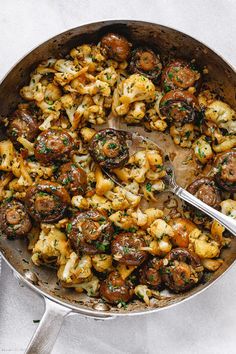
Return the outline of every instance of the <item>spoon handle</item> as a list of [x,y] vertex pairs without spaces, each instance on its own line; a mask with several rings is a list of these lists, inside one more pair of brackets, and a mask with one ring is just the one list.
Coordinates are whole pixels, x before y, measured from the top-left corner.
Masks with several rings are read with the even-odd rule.
[[215,209],[209,206],[200,200],[184,189],[178,186],[174,187],[174,192],[177,196],[200,210],[205,213],[212,218],[215,219],[221,224],[235,236],[236,236],[236,220],[223,214]]

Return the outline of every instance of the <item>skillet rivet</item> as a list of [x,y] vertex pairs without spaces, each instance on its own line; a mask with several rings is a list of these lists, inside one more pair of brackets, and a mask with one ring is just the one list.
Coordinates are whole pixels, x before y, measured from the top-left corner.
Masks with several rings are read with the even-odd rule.
[[34,272],[30,271],[26,271],[24,277],[27,278],[25,279],[29,281],[35,285],[37,285],[39,281],[37,276]]
[[98,311],[109,311],[110,309],[109,305],[108,305],[104,303],[98,303],[93,305],[93,309],[97,310]]

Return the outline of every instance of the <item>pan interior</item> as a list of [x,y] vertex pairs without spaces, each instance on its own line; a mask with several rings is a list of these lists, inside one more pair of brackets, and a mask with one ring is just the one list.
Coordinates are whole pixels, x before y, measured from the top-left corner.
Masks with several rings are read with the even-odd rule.
[[[235,96],[236,80],[236,74],[229,65],[209,48],[192,38],[173,29],[154,24],[137,21],[106,21],[82,26],[63,33],[49,40],[36,48],[20,61],[5,78],[0,87],[0,116],[8,115],[17,105],[21,100],[18,90],[29,81],[29,75],[41,61],[54,56],[64,56],[75,46],[84,43],[98,42],[103,34],[109,32],[117,32],[126,36],[131,42],[150,46],[157,49],[162,56],[168,56],[186,59],[195,59],[200,68],[207,66],[209,72],[208,77],[208,86],[215,91],[236,110]],[[84,294],[79,294],[72,290],[62,288],[57,284],[56,269],[34,266],[31,261],[31,253],[27,251],[26,241],[22,240],[10,241],[0,237],[0,250],[8,262],[24,279],[26,272],[31,271],[36,275],[38,281],[34,284],[35,290],[39,289],[46,295],[53,297],[54,299],[85,313],[92,310],[94,314],[98,313],[96,306],[100,300],[88,297]],[[215,281],[236,259],[236,242],[234,238],[230,248],[223,251],[222,256],[224,263],[211,277],[208,282],[199,286],[184,294],[178,295],[166,296],[153,302],[153,307],[148,307],[143,303],[137,300],[129,304],[127,308],[107,307],[106,312],[102,309],[101,314],[112,314],[143,313],[164,308],[182,301],[201,291]],[[180,171],[177,179],[181,186],[185,186],[190,175]],[[167,136],[161,137],[152,132],[152,139],[158,139],[158,143]],[[188,177],[183,179],[183,175]]]

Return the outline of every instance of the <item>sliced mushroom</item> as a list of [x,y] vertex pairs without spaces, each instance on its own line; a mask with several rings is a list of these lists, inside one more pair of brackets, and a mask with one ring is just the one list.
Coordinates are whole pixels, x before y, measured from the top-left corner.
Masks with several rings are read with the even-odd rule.
[[58,176],[57,181],[67,189],[70,194],[75,195],[84,195],[86,191],[87,185],[87,175],[85,171],[80,167],[74,164],[74,163],[69,162],[61,166],[58,172]]
[[111,223],[106,215],[94,209],[95,210],[91,210],[78,213],[72,220],[68,232],[68,236],[70,239],[73,247],[76,251],[81,252],[88,254],[105,253],[109,251],[110,245],[110,241],[114,230]]
[[39,222],[52,223],[60,220],[63,216],[70,202],[70,197],[66,189],[59,184],[54,182],[46,181],[39,181],[38,183],[28,188],[25,199],[25,204],[28,211],[32,218]]
[[120,302],[126,302],[130,301],[133,295],[133,289],[131,285],[127,280],[123,280],[119,273],[120,272],[114,271],[108,275],[107,279],[102,282],[100,288],[100,296],[106,301],[112,304],[116,304]]
[[140,277],[139,276],[140,283],[148,286],[154,289],[158,289],[161,287],[162,283],[161,271],[160,270],[163,265],[162,264],[162,260],[158,259],[159,258],[154,257],[145,264],[139,271]]
[[96,162],[103,168],[107,169],[111,169],[119,167],[123,167],[127,162],[129,158],[129,151],[128,147],[126,143],[126,137],[124,133],[113,129],[105,129],[98,132],[92,139],[90,143],[89,150],[90,153],[95,162]]
[[127,60],[129,56],[132,45],[128,41],[126,38],[118,34],[111,33],[107,33],[109,34],[104,35],[101,40],[101,46],[105,51],[108,57],[116,60],[120,62]]
[[171,121],[183,124],[184,123],[190,123],[197,119],[200,112],[199,106],[196,97],[187,91],[174,90],[165,94],[162,98],[160,102],[160,113],[164,116],[170,121]]
[[39,124],[38,124],[36,116],[30,111],[26,109],[17,109],[9,119],[9,123],[7,129],[7,134],[10,140],[12,141],[16,148],[20,148],[22,146],[21,145],[17,140],[20,136],[26,139],[31,142],[33,142],[37,136],[39,131]]
[[221,198],[220,193],[214,181],[210,178],[206,177],[202,177],[195,180],[188,186],[187,190],[192,194],[205,203],[210,206],[214,208],[218,208],[221,201]]
[[230,192],[236,192],[236,150],[231,150],[233,151],[227,151],[217,156],[214,163],[215,170],[217,171],[215,175],[215,179],[218,185],[223,189]]
[[68,132],[62,129],[49,129],[44,131],[37,137],[35,145],[35,156],[38,161],[46,165],[50,164],[56,161],[59,161],[63,162],[68,161],[73,148],[74,142],[72,138]]
[[130,73],[138,73],[145,76],[149,79],[155,81],[153,82],[157,82],[161,72],[162,66],[160,59],[160,56],[157,54],[152,50],[148,48],[137,48],[132,52],[131,57],[129,68]]
[[114,259],[120,263],[132,266],[137,266],[143,263],[147,259],[148,255],[146,251],[141,250],[141,248],[146,246],[145,242],[143,238],[138,236],[134,233],[130,233],[126,232],[127,233],[122,233],[117,235],[112,242],[111,251]]
[[195,253],[191,252],[187,249],[183,248],[176,248],[171,250],[169,254],[163,259],[162,278],[166,286],[174,292],[177,293],[189,290],[197,284],[200,280],[202,276],[203,267],[202,267],[200,259]]
[[0,228],[2,232],[8,236],[8,238],[12,238],[25,236],[30,230],[32,226],[30,218],[23,204],[16,200],[11,200],[13,201],[7,202],[2,204],[0,208]]
[[193,64],[190,64],[182,60],[175,60],[166,66],[163,70],[161,80],[161,84],[163,91],[167,92],[176,89],[185,90],[191,87],[199,88],[201,84],[201,75],[199,71],[195,68]]

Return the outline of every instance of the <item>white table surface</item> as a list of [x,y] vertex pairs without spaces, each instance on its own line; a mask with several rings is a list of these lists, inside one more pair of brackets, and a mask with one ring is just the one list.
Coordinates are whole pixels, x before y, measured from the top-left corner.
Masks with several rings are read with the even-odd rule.
[[[41,42],[56,34],[84,23],[114,18],[121,19],[137,19],[155,22],[179,29],[204,42],[221,54],[232,64],[236,67],[236,0],[228,0],[115,0],[0,0],[0,78],[4,75],[11,66],[28,51]],[[76,353],[87,354],[149,353],[182,354],[231,354],[236,353],[236,269],[234,265],[229,272],[208,290],[191,300],[171,309],[147,316],[135,318],[126,318],[109,321],[96,321],[75,315],[67,318],[64,323],[52,354],[72,354]],[[32,321],[40,319],[43,313],[43,300],[29,289],[20,286],[7,265],[3,263],[0,284],[0,352],[23,353],[30,338],[38,324]]]

